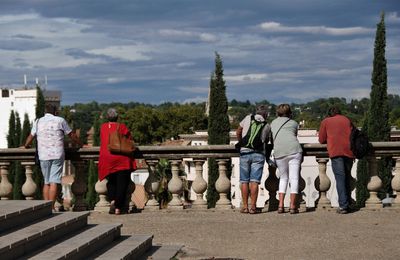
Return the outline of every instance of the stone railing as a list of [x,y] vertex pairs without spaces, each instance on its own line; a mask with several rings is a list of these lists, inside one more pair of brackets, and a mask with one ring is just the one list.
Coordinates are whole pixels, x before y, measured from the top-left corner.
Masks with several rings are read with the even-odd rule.
[[[191,186],[197,197],[192,202],[192,209],[202,209],[207,208],[206,202],[203,198],[208,185],[204,177],[203,166],[208,158],[216,158],[219,169],[219,176],[216,182],[215,187],[220,196],[215,208],[226,209],[231,207],[231,203],[227,195],[231,187],[231,183],[226,174],[228,164],[233,157],[239,157],[237,152],[232,145],[208,145],[204,146],[140,146],[136,156],[145,160],[148,166],[149,176],[145,183],[145,189],[148,195],[148,200],[145,209],[156,209],[160,208],[155,196],[160,184],[155,175],[156,165],[160,159],[168,159],[171,165],[172,177],[168,184],[168,190],[172,195],[172,200],[168,205],[168,209],[184,209],[180,198],[183,188],[183,183],[179,175],[183,158],[191,158],[195,166],[195,172],[196,176]],[[34,149],[25,149],[12,148],[8,149],[0,149],[0,174],[1,178],[0,187],[0,200],[11,198],[13,188],[8,178],[8,174],[11,161],[20,161],[25,170],[26,180],[22,187],[22,192],[27,200],[33,199],[37,189],[32,177],[34,162]],[[394,176],[391,183],[393,190],[400,194],[400,142],[372,142],[373,150],[368,158],[370,178],[367,188],[370,192],[370,196],[366,203],[366,208],[374,209],[381,208],[382,204],[376,193],[382,188],[382,182],[377,173],[377,160],[382,156],[392,156],[396,162]],[[89,160],[98,161],[99,147],[66,150],[66,160],[70,160],[75,169],[75,178],[71,188],[75,198],[74,211],[87,210],[88,206],[84,200],[84,196],[87,189],[86,178]],[[319,197],[316,202],[316,209],[328,208],[331,204],[326,195],[332,183],[327,174],[327,162],[329,161],[325,145],[315,144],[303,144],[304,156],[315,156],[318,166],[318,176],[314,183],[316,189],[319,193]],[[278,180],[275,176],[275,172],[272,168],[264,186],[269,193],[268,209],[273,210],[277,208],[276,193],[278,189]],[[109,203],[106,196],[106,181],[97,182],[95,188],[100,200],[96,205],[95,210],[107,210]],[[392,205],[394,207],[400,207],[400,196],[397,196]],[[302,179],[299,187],[301,191],[305,189],[305,183]]]

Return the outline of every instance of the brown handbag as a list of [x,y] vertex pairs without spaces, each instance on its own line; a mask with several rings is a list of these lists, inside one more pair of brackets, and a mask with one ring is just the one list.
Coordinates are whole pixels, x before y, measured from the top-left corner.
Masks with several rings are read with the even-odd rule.
[[119,131],[120,124],[118,124],[117,129],[109,134],[109,138],[108,149],[112,154],[125,155],[132,156],[134,151],[136,148],[134,144],[134,141],[121,134]]

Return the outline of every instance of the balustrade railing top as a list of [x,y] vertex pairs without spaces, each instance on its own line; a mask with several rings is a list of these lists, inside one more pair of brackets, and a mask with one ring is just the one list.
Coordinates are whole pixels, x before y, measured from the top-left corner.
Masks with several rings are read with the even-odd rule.
[[[158,159],[163,158],[170,159],[193,158],[222,158],[239,157],[238,153],[233,145],[203,145],[201,146],[139,146],[135,156],[136,158],[151,159]],[[29,161],[34,160],[35,149],[29,149],[9,148],[7,149],[0,149],[0,161],[5,161],[18,160]],[[372,142],[371,144],[372,148],[371,155],[380,156],[387,156],[400,157],[400,142]],[[99,147],[92,147],[88,148],[82,148],[78,149],[74,148],[66,148],[66,159],[73,160],[83,160],[98,159]],[[328,156],[326,148],[326,145],[311,143],[303,144],[302,143],[304,156],[315,156],[321,158],[327,158]]]

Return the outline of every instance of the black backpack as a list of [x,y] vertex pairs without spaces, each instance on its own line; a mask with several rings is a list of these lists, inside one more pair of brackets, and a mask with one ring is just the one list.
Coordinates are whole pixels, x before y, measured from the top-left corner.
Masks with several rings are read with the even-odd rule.
[[350,148],[354,155],[357,159],[361,159],[367,155],[370,149],[370,145],[368,137],[364,132],[359,130],[358,128],[353,125],[352,124],[352,128],[350,136]]
[[240,144],[241,147],[245,147],[257,151],[263,151],[264,149],[264,144],[261,138],[262,131],[265,125],[266,125],[266,121],[262,122],[255,120],[255,118],[253,114],[251,117],[250,125],[249,129],[246,134],[241,141]]

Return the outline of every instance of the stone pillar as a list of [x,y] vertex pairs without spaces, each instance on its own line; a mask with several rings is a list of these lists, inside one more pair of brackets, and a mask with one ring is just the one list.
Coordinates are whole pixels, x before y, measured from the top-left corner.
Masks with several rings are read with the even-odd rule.
[[10,163],[8,162],[0,162],[0,173],[1,177],[0,188],[0,199],[3,200],[7,200],[11,198],[13,188],[11,183],[9,182],[8,177],[8,170]]
[[87,190],[86,183],[86,179],[88,172],[88,161],[82,160],[78,160],[80,161],[72,161],[73,166],[74,164],[75,170],[75,175],[74,182],[71,187],[72,192],[74,195],[75,199],[75,203],[73,206],[73,211],[84,211],[88,210],[88,205],[84,199],[85,194]]
[[99,197],[99,201],[96,204],[94,210],[96,211],[103,212],[107,212],[109,211],[110,203],[107,198],[107,179],[103,179],[102,181],[98,180],[95,185],[95,190]]
[[[103,181],[97,180],[97,181],[95,185],[95,190],[99,197],[99,201],[96,204],[94,208],[95,211],[102,212],[107,212],[109,211],[110,203],[107,196],[108,194],[107,188],[107,184],[108,180],[106,179],[101,180]],[[98,161],[94,161],[94,162],[96,166],[98,165]]]
[[219,209],[231,209],[231,202],[228,198],[227,195],[230,189],[231,185],[230,181],[227,177],[226,175],[227,167],[227,163],[231,160],[227,159],[217,159],[219,174],[219,176],[215,184],[215,188],[216,190],[219,194],[219,199],[216,203],[216,208]]
[[144,185],[145,191],[147,192],[148,196],[148,200],[145,206],[144,210],[159,210],[160,206],[157,200],[156,199],[155,195],[158,191],[160,186],[160,181],[156,179],[155,173],[156,165],[158,164],[158,160],[146,160],[146,164],[148,165],[148,169],[149,175]]
[[275,197],[277,197],[277,193],[279,189],[279,180],[276,176],[276,172],[277,168],[273,167],[268,167],[269,175],[267,179],[265,181],[265,186],[269,194],[269,199],[267,203],[267,211],[274,211],[278,210],[279,202],[279,200]]
[[170,163],[171,163],[171,167],[172,177],[168,184],[168,189],[172,194],[172,199],[169,203],[168,205],[168,209],[183,209],[183,205],[180,196],[183,190],[183,183],[181,179],[180,177],[179,179],[179,167],[181,163],[181,160],[171,160]]
[[304,190],[306,186],[306,183],[304,179],[301,174],[301,170],[300,168],[299,179],[299,188],[298,193],[296,197],[296,205],[299,210],[303,212],[305,212],[307,209],[305,201],[303,201],[303,197],[302,193]]
[[25,182],[22,187],[22,192],[25,197],[26,200],[33,200],[37,189],[37,186],[32,177],[33,171],[32,169],[35,164],[35,162],[21,162],[21,165],[25,167],[25,172],[26,178]]
[[192,206],[193,209],[207,209],[207,202],[203,199],[203,195],[207,188],[207,182],[204,180],[203,175],[203,165],[205,161],[205,159],[195,159],[194,161],[196,172],[196,176],[193,182],[192,186],[193,190],[196,194],[196,200],[193,201]]
[[377,158],[374,156],[372,156],[367,158],[368,162],[368,166],[370,175],[370,179],[367,185],[367,188],[370,194],[370,196],[365,203],[365,208],[368,209],[375,209],[382,208],[382,204],[380,199],[378,198],[377,194],[383,185],[381,180],[378,175],[377,168]]
[[395,191],[397,195],[395,199],[392,203],[392,207],[396,208],[400,208],[400,157],[395,157],[396,162],[395,167],[394,176],[391,182],[392,189]]
[[133,200],[132,199],[132,195],[136,187],[134,182],[130,180],[130,182],[127,189],[125,201],[124,211],[128,213],[129,213],[133,212],[134,206]]
[[331,204],[326,195],[326,193],[329,189],[331,185],[331,182],[329,178],[326,173],[327,167],[327,162],[330,160],[326,158],[317,158],[319,172],[319,176],[316,179],[314,184],[317,191],[318,190],[320,194],[320,196],[315,203],[317,209],[324,209],[331,208]]

